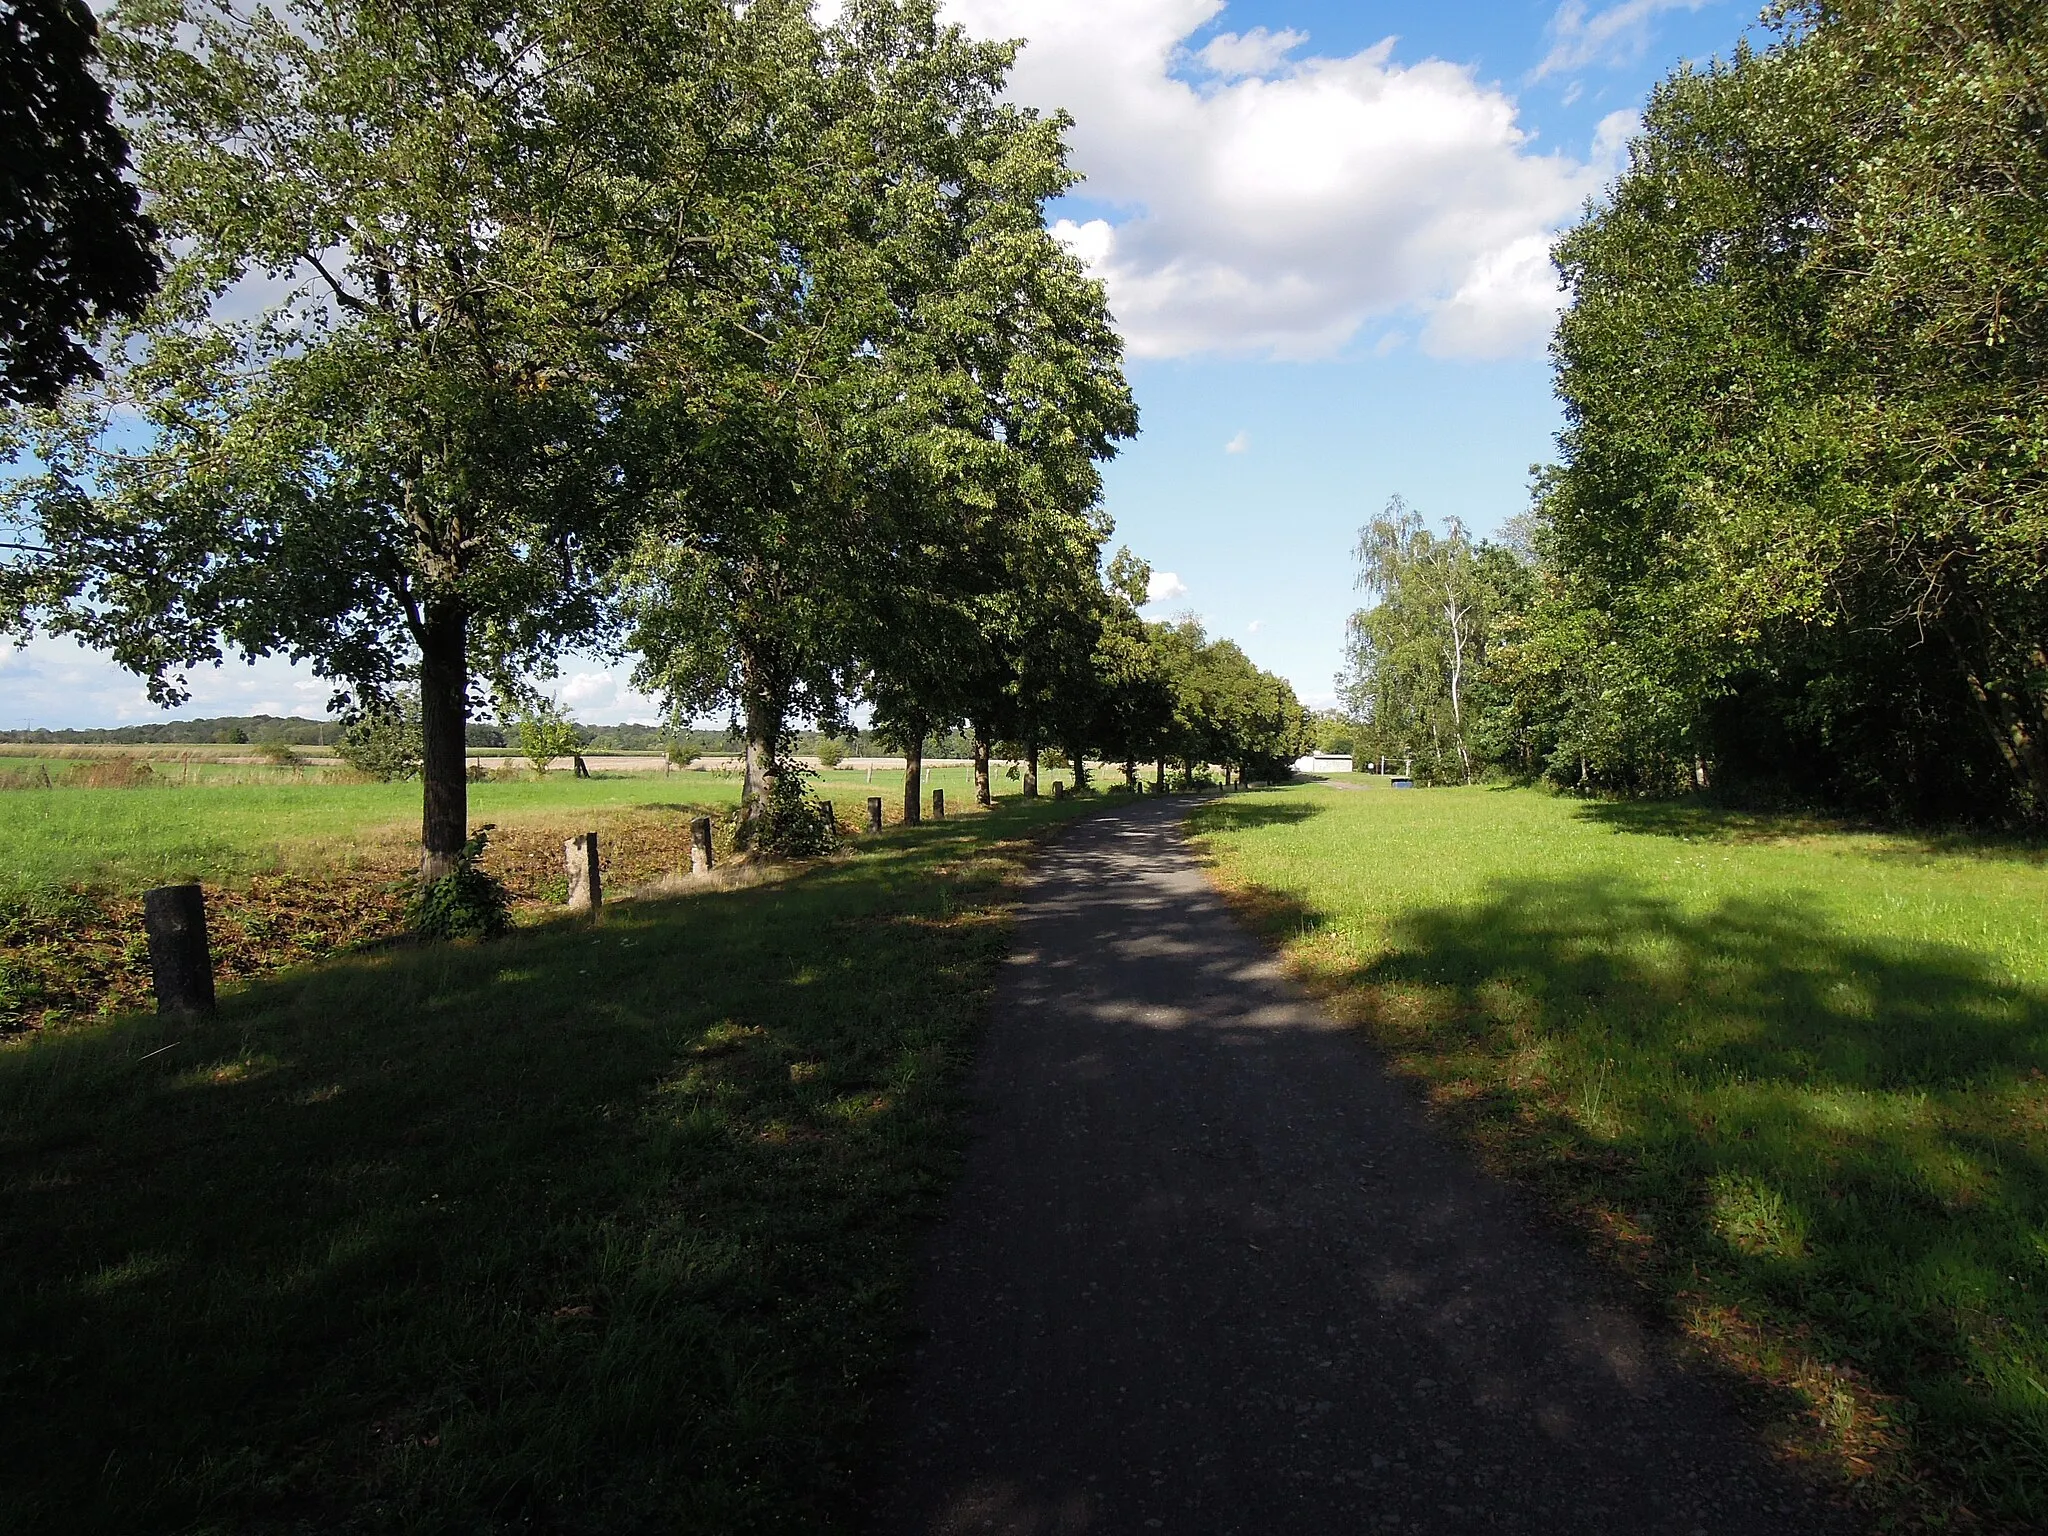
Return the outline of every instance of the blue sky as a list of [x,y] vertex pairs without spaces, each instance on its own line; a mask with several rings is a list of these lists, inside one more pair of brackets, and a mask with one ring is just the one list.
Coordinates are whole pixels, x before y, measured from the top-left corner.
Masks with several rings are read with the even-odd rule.
[[[1158,617],[1190,610],[1317,703],[1330,702],[1353,595],[1350,550],[1358,525],[1396,491],[1427,515],[1490,531],[1525,505],[1529,467],[1550,456],[1558,419],[1542,348],[1557,297],[1543,254],[1551,237],[1612,175],[1641,102],[1676,62],[1726,53],[1754,22],[1753,0],[1494,0],[1382,3],[1306,0],[947,0],[947,11],[977,33],[1029,38],[1012,83],[1019,100],[1072,114],[1074,161],[1090,180],[1056,211],[1060,232],[1103,278],[1126,338],[1144,429],[1107,471],[1107,501],[1121,541],[1154,565]],[[39,641],[26,652],[0,653],[0,727],[116,724],[157,717],[133,678],[71,647]],[[324,713],[327,685],[277,661],[196,676],[190,713]],[[652,718],[654,704],[626,692],[623,668],[572,656],[555,688],[585,721]]]

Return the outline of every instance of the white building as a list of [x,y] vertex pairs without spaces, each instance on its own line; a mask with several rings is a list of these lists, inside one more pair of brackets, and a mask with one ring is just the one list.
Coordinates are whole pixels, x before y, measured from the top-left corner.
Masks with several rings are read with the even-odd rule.
[[1302,774],[1333,773],[1347,773],[1352,771],[1352,757],[1348,754],[1340,754],[1315,752],[1298,759],[1292,765],[1294,772]]

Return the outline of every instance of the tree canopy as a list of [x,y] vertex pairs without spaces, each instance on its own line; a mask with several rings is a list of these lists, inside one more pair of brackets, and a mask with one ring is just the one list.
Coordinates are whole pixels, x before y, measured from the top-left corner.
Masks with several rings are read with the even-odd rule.
[[2048,12],[1986,0],[1843,0],[1786,7],[1773,46],[1672,75],[1654,94],[1620,180],[1555,251],[1571,300],[1552,345],[1567,425],[1522,537],[1490,558],[1472,713],[1448,707],[1442,566],[1422,558],[1432,535],[1368,530],[1367,582],[1382,597],[1356,630],[1352,702],[1361,718],[1435,741],[1458,726],[1477,761],[1602,791],[1658,794],[1710,785],[1801,797],[1894,817],[2010,821],[2048,814],[2048,392],[2048,211],[2039,194],[2048,181]]
[[480,0],[426,11],[358,0],[241,12],[183,0],[142,0],[110,32],[106,56],[136,130],[140,176],[153,214],[181,255],[104,380],[34,424],[35,466],[11,484],[5,505],[29,552],[4,572],[16,620],[75,635],[146,677],[155,698],[176,701],[188,671],[232,651],[303,658],[359,707],[376,707],[409,671],[418,678],[424,740],[423,873],[444,874],[466,841],[462,740],[473,686],[511,681],[604,626],[603,584],[632,524],[620,399],[651,318],[710,286],[720,263],[729,193],[757,174],[750,150],[772,103],[751,90],[756,53],[772,49],[778,15],[762,5],[741,20],[711,0],[588,5]]
[[113,121],[111,96],[94,72],[99,27],[84,0],[11,0],[0,12],[0,400],[50,405],[73,380],[100,375],[90,344],[112,318],[137,315],[156,286],[161,266],[152,248],[154,224],[141,213],[139,190],[125,178],[130,149]]

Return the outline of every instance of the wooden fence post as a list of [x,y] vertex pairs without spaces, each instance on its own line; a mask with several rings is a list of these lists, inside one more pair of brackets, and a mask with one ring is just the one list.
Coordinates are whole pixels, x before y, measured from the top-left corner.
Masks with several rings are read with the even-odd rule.
[[943,820],[945,816],[945,801],[943,788],[934,788],[931,793],[932,809],[932,816],[935,821]]
[[883,827],[883,799],[879,797],[869,797],[867,802],[869,826],[870,832],[880,832]]
[[691,875],[704,876],[712,870],[714,863],[711,817],[702,816],[692,820],[690,827],[690,853]]
[[825,826],[829,835],[836,841],[837,837],[837,826],[835,808],[833,802],[828,800],[822,800],[820,806]]
[[602,897],[599,858],[599,838],[596,832],[586,832],[566,841],[564,847],[568,878],[567,906],[572,910],[587,910],[594,913],[601,907]]
[[153,888],[143,894],[144,921],[159,1015],[184,1016],[212,1015],[216,1010],[215,988],[206,927],[203,889],[198,883]]

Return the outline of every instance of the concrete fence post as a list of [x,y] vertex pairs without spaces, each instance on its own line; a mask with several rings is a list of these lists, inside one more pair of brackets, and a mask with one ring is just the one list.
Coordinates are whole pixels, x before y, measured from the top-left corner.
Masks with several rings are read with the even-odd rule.
[[712,836],[712,824],[710,816],[701,816],[693,819],[690,825],[690,864],[692,876],[704,876],[712,870],[714,863]]
[[601,907],[602,897],[599,858],[599,838],[596,832],[586,832],[566,841],[564,846],[568,880],[567,906],[572,910],[587,910],[594,913]]
[[153,888],[143,894],[144,921],[159,1015],[182,1016],[212,1015],[216,1010],[215,988],[206,926],[203,890],[198,883]]
[[836,841],[838,831],[834,803],[829,800],[822,800],[820,805],[825,827],[829,835]]
[[869,797],[867,802],[869,831],[879,833],[883,827],[884,804],[882,797]]
[[932,816],[935,821],[943,820],[945,816],[945,798],[943,789],[935,788],[931,791]]

